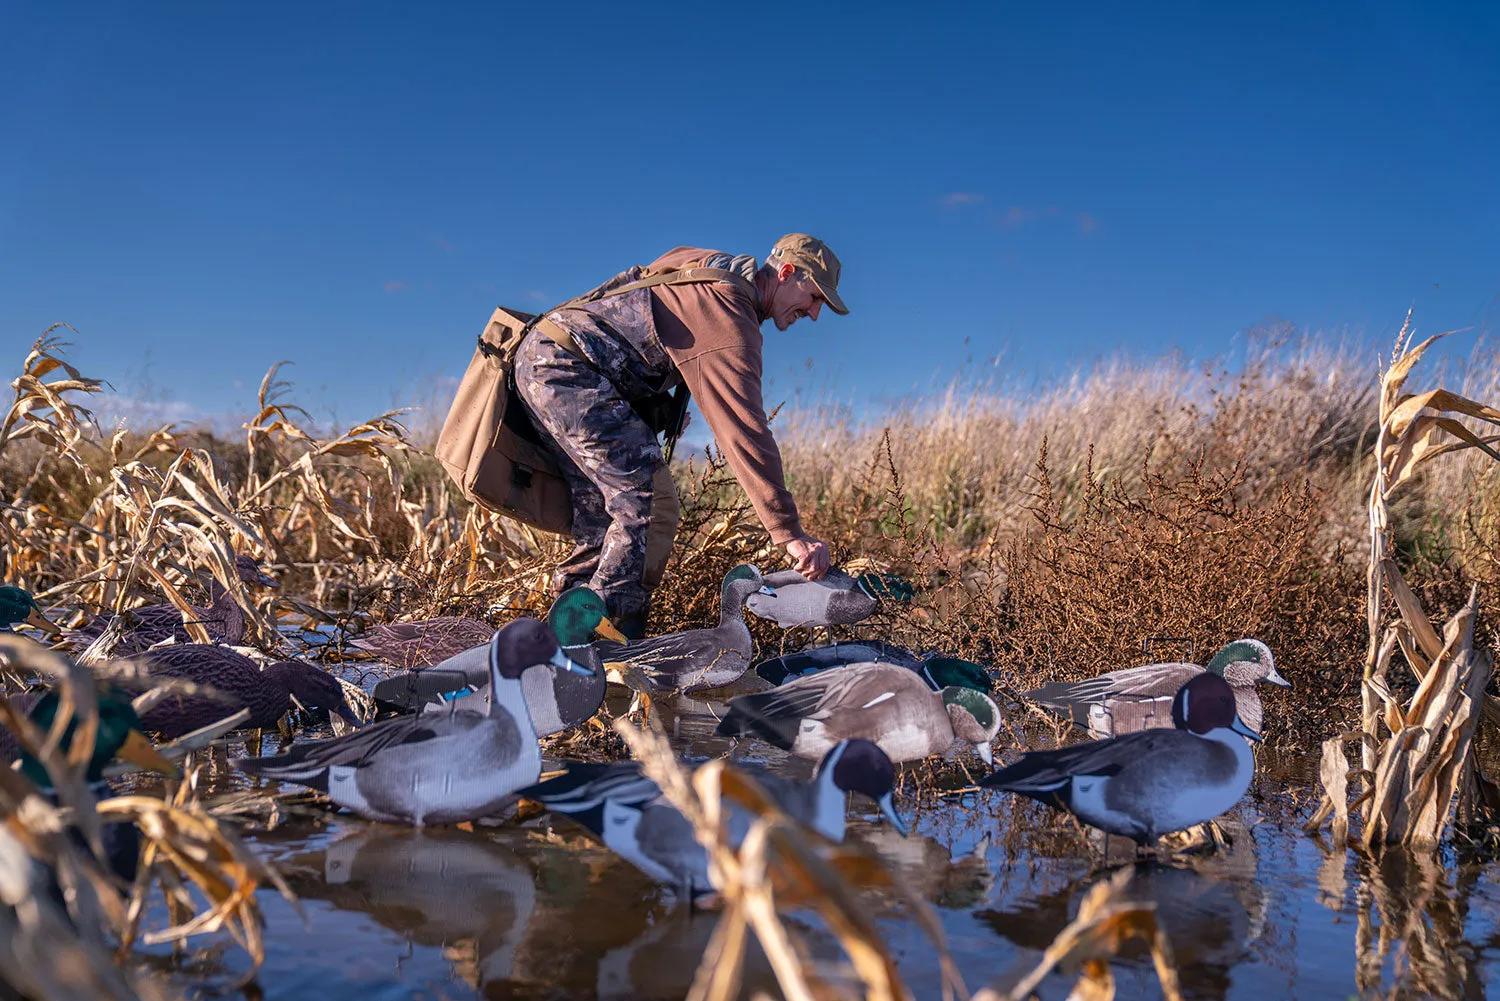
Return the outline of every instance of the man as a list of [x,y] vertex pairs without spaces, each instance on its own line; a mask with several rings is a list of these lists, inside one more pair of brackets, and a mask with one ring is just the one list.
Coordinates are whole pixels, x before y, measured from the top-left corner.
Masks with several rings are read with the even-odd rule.
[[805,234],[790,234],[777,242],[766,262],[699,248],[677,247],[648,266],[621,273],[601,289],[689,267],[723,269],[746,280],[655,286],[552,312],[523,342],[515,361],[516,389],[536,427],[548,438],[572,493],[574,549],[554,578],[556,590],[587,583],[605,598],[612,621],[629,636],[643,636],[649,593],[661,579],[676,530],[679,504],[656,436],[659,431],[678,433],[653,415],[662,394],[683,383],[690,390],[730,467],[774,543],[785,548],[795,569],[812,579],[822,578],[829,566],[828,546],[804,532],[794,501],[785,486],[780,452],[768,425],[762,395],[762,323],[769,318],[782,331],[805,316],[816,322],[824,305],[843,315],[848,312],[836,289],[842,265],[822,241]]

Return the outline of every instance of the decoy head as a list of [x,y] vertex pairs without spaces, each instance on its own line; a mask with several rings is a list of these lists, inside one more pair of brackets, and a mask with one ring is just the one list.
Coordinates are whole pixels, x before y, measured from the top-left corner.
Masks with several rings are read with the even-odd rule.
[[1210,661],[1206,668],[1210,672],[1235,682],[1254,682],[1263,680],[1285,687],[1292,687],[1290,682],[1276,671],[1272,654],[1267,645],[1256,639],[1244,638],[1225,645]]
[[[176,766],[161,756],[140,730],[141,722],[127,695],[108,688],[99,692],[97,698],[98,722],[94,740],[94,749],[85,772],[86,782],[102,781],[104,768],[116,757],[148,769],[176,777],[180,774]],[[31,720],[46,734],[53,724],[62,702],[54,690],[42,698],[29,714]],[[49,788],[53,782],[41,762],[29,755],[23,753],[21,770],[40,787]],[[63,754],[70,752],[79,721],[76,716],[68,722],[59,746]]]
[[937,690],[948,687],[960,687],[986,693],[991,690],[991,679],[985,668],[978,664],[957,658],[931,657],[924,661],[924,674]]
[[276,669],[280,671],[290,692],[300,702],[309,708],[322,709],[336,714],[356,727],[363,725],[349,703],[343,687],[336,678],[314,665],[298,661],[286,661],[266,670]]
[[594,672],[586,666],[576,663],[563,653],[558,643],[556,635],[549,626],[530,617],[523,617],[513,621],[498,631],[492,639],[490,649],[490,672],[492,685],[498,683],[499,679],[517,680],[529,669],[535,666],[545,665],[586,676],[593,676]]
[[1172,719],[1177,729],[1187,730],[1201,736],[1215,729],[1228,728],[1254,741],[1260,741],[1263,737],[1240,720],[1233,688],[1218,674],[1204,672],[1193,677],[1177,691],[1172,704]]
[[240,580],[246,584],[259,587],[275,589],[280,587],[279,581],[265,573],[261,568],[258,560],[246,554],[240,554],[235,557],[236,570]]
[[723,581],[721,596],[727,601],[732,593],[747,595],[758,592],[774,596],[774,590],[766,585],[761,571],[753,564],[740,564],[731,569],[726,575]]
[[0,631],[4,631],[13,625],[22,623],[31,625],[50,634],[60,634],[61,630],[43,616],[32,595],[22,588],[8,585],[0,588]]
[[894,808],[893,793],[895,781],[895,767],[884,751],[876,743],[861,739],[843,740],[825,755],[817,770],[820,777],[826,769],[832,768],[833,785],[843,792],[858,792],[875,801],[888,821],[903,836],[908,835],[908,828]]
[[874,573],[864,573],[855,578],[857,586],[868,596],[879,601],[909,602],[915,596],[915,590],[912,584],[903,578],[894,574]]
[[990,744],[998,731],[1001,720],[999,708],[987,694],[966,687],[950,686],[940,692],[955,735],[961,739],[973,744],[978,755],[987,764],[993,766],[993,756]]
[[579,585],[566,591],[556,599],[548,613],[547,622],[555,634],[560,645],[565,648],[584,646],[599,636],[622,644],[628,641],[607,617],[605,601],[588,586]]

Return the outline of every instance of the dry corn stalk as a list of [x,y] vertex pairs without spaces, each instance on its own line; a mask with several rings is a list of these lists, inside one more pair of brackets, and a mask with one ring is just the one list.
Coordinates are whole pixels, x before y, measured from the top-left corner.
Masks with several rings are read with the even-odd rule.
[[[710,860],[710,874],[726,904],[688,995],[691,1001],[727,1001],[738,996],[748,936],[753,933],[769,959],[787,1001],[811,1001],[815,998],[860,997],[882,1001],[912,998],[872,920],[864,913],[854,891],[840,874],[840,868],[879,869],[886,886],[903,891],[895,880],[851,846],[832,845],[785,816],[752,777],[718,760],[699,767],[690,780],[661,737],[618,720],[614,725],[663,794],[691,823]],[[801,938],[781,920],[781,912],[796,907],[812,907],[836,936],[849,959],[862,991],[834,982],[813,965]],[[968,996],[947,949],[940,925],[925,904],[909,893],[904,893],[918,920],[936,946],[942,966],[944,999]],[[748,811],[757,817],[738,849],[729,843],[726,818],[731,807]]]
[[1036,967],[1009,990],[992,986],[977,993],[973,1001],[1025,1001],[1053,969],[1076,970],[1080,978],[1068,998],[1084,1001],[1111,1001],[1115,992],[1109,960],[1118,955],[1124,943],[1135,938],[1148,944],[1165,1001],[1180,1001],[1181,996],[1171,944],[1156,920],[1156,904],[1125,899],[1123,892],[1133,873],[1125,868],[1109,880],[1094,886],[1083,900],[1076,918],[1055,938]]

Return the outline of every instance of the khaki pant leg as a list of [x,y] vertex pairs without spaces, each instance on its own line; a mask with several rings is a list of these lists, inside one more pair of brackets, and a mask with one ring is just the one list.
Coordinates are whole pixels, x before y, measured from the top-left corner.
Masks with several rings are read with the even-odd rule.
[[680,518],[680,503],[669,466],[664,462],[657,469],[653,479],[653,493],[650,519],[647,529],[647,538],[642,583],[649,593],[660,584],[671,555]]

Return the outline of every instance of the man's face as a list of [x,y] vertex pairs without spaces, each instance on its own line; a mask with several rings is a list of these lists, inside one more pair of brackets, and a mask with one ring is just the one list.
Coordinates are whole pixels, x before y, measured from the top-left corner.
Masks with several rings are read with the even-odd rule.
[[779,283],[772,298],[770,316],[778,330],[784,331],[802,317],[809,317],[816,323],[824,301],[811,279],[797,271],[794,265],[783,263],[778,272]]

